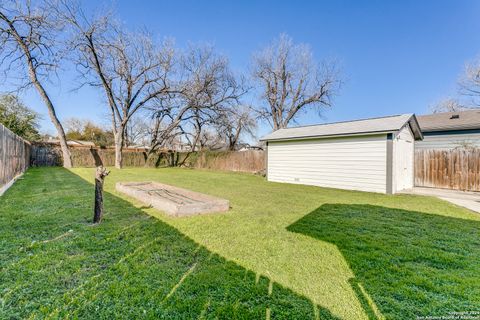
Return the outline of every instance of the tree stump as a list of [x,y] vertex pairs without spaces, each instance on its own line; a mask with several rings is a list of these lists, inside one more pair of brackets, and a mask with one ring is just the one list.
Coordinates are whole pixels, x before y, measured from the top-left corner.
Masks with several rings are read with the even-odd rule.
[[95,183],[95,197],[94,214],[93,223],[100,223],[103,215],[103,188],[105,177],[110,173],[105,167],[101,166],[100,166],[96,168]]

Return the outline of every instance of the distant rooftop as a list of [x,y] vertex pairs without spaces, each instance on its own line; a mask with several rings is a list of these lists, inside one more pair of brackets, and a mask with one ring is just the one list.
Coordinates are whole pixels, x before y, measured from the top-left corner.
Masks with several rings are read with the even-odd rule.
[[[90,141],[76,140],[67,140],[67,145],[76,146],[95,146],[95,143]],[[60,144],[60,140],[59,139],[55,139],[50,137],[50,138],[44,141],[43,142],[55,144]]]
[[419,129],[418,123],[414,114],[404,114],[400,115],[396,115],[376,118],[339,122],[290,128],[280,129],[262,138],[261,141],[278,140],[282,140],[319,137],[352,135],[363,134],[386,133],[395,132],[401,129],[406,123],[410,123],[411,127],[416,139],[422,139],[422,135]]
[[432,132],[454,130],[459,130],[480,129],[480,110],[467,110],[469,111],[454,112],[438,113],[426,115],[418,116],[417,118],[422,131],[425,132]]

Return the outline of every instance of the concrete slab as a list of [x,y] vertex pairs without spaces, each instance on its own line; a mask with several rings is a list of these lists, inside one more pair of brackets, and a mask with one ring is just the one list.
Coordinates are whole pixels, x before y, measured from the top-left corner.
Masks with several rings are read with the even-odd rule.
[[473,200],[475,201],[480,200],[480,192],[474,192],[464,191],[445,189],[432,188],[422,187],[416,187],[412,189],[403,190],[398,193],[413,194],[442,197],[461,199],[468,200]]
[[122,182],[116,184],[116,190],[132,197],[159,210],[163,211],[172,216],[185,216],[217,212],[225,212],[229,210],[229,201],[227,200],[180,188],[155,182]]
[[414,187],[416,188],[401,191],[400,193],[430,196],[434,196],[457,205],[464,207],[476,212],[480,213],[480,192],[469,192],[454,190],[432,188],[418,187]]
[[480,200],[472,200],[458,199],[454,198],[438,197],[443,200],[448,201],[459,206],[461,206],[476,212],[479,213],[480,213]]

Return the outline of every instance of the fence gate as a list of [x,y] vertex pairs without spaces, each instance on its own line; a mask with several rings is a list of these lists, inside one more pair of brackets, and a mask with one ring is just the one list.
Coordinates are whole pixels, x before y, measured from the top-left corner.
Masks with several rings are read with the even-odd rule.
[[424,149],[426,150],[415,150],[415,186],[426,187],[442,188],[467,191],[480,191],[480,149],[464,149],[442,150]]

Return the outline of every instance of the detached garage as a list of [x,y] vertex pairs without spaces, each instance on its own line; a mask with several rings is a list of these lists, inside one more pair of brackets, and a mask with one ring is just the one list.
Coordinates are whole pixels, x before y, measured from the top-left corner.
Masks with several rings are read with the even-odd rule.
[[261,139],[267,143],[267,179],[271,181],[302,184],[344,189],[394,194],[400,190],[412,188],[414,180],[414,141],[423,139],[422,134],[415,115],[410,114],[385,117],[283,129],[275,131]]

